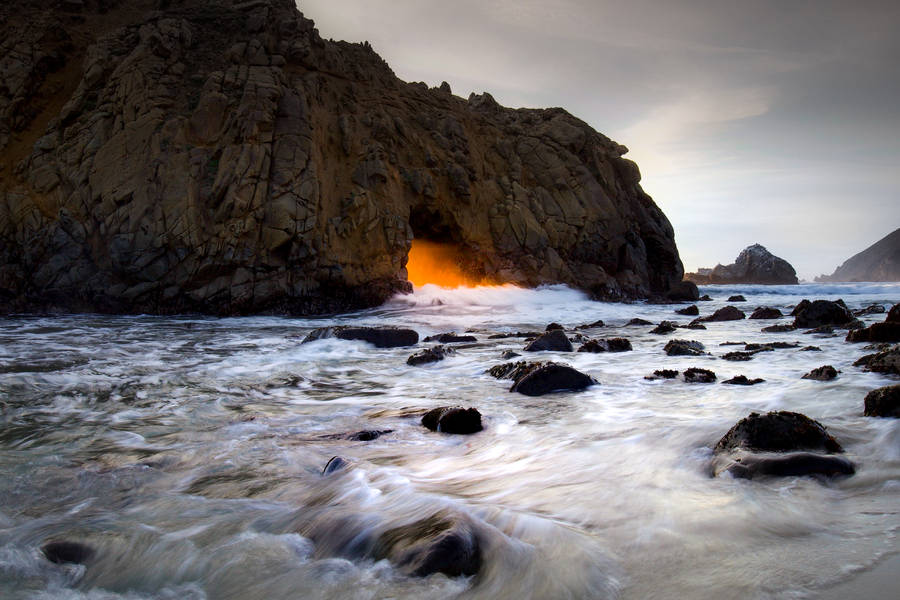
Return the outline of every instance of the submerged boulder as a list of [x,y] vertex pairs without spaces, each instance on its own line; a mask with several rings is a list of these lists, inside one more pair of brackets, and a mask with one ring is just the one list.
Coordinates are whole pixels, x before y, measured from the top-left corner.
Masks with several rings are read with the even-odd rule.
[[802,376],[802,379],[808,379],[822,381],[829,381],[837,378],[839,372],[831,365],[825,365],[814,369]]
[[854,366],[860,366],[869,371],[893,375],[900,375],[900,346],[895,346],[886,350],[872,354],[863,356],[854,363]]
[[511,392],[517,392],[529,396],[539,396],[554,392],[571,391],[580,391],[590,386],[598,383],[595,379],[567,365],[552,363],[544,363],[532,369],[516,380],[510,389]]
[[614,352],[625,352],[633,349],[629,340],[625,338],[610,338],[595,340],[588,340],[583,345],[578,348],[578,352],[589,352],[593,353]]
[[732,295],[734,296],[730,296],[727,300],[729,302],[746,302],[746,298],[742,295]]
[[407,360],[407,364],[411,366],[417,366],[434,362],[442,361],[447,356],[451,356],[456,354],[455,350],[451,348],[446,348],[441,345],[438,345],[431,348],[425,349],[411,356]]
[[482,431],[483,427],[480,412],[474,408],[453,407],[445,406],[429,410],[421,419],[422,425],[433,431],[454,434],[469,434]]
[[76,564],[86,564],[95,554],[95,550],[89,546],[83,543],[66,540],[53,540],[42,544],[41,551],[45,558],[51,562],[58,564],[63,564],[67,563]]
[[378,348],[408,347],[417,344],[419,340],[418,333],[410,329],[388,326],[378,327],[332,326],[315,329],[307,335],[301,343],[307,343],[318,340],[332,337],[345,340],[358,340],[368,342]]
[[746,317],[745,313],[733,306],[727,306],[717,310],[711,315],[697,319],[698,322],[714,322],[740,320]]
[[378,536],[373,554],[376,559],[387,559],[412,576],[423,577],[436,573],[441,573],[450,577],[471,576],[478,573],[482,565],[481,544],[475,526],[467,519],[453,516],[445,512],[440,512],[427,518],[405,525],[386,530]]
[[665,346],[664,350],[668,356],[700,356],[705,354],[703,344],[698,341],[678,339],[668,341]]
[[574,349],[571,342],[562,329],[551,329],[534,340],[525,346],[524,350],[530,352],[545,351],[572,352]]
[[673,322],[664,320],[659,323],[655,328],[650,331],[650,333],[660,335],[665,335],[674,332],[677,328],[677,324]]
[[678,377],[679,371],[678,370],[663,369],[659,370],[655,370],[652,375],[643,377],[647,380],[664,379],[674,379]]
[[730,379],[722,381],[722,384],[737,385],[742,385],[747,386],[754,385],[765,382],[765,380],[760,378],[750,379],[745,376],[741,374],[734,377]]
[[754,311],[750,316],[749,319],[775,319],[779,318],[783,316],[782,312],[778,309],[769,307],[757,307]]
[[478,341],[476,337],[471,335],[464,335],[460,336],[453,332],[448,332],[434,335],[424,338],[423,342],[437,342],[441,344],[460,343],[470,343]]
[[717,475],[723,472],[727,472],[736,478],[751,479],[762,477],[786,477],[817,476],[826,477],[847,476],[855,474],[855,465],[849,460],[840,456],[826,455],[804,452],[779,455],[767,454],[763,455],[746,453],[725,462],[717,468]]
[[350,468],[350,462],[346,459],[340,456],[332,456],[326,464],[322,471],[322,475],[325,476]]
[[692,305],[675,311],[678,314],[688,316],[699,316],[699,309],[696,305]]
[[715,373],[709,370],[700,368],[689,368],[684,371],[683,376],[684,381],[688,383],[712,383],[717,380]]
[[842,446],[826,430],[821,424],[800,413],[785,411],[774,411],[763,415],[754,412],[734,425],[716,444],[715,451],[720,452],[739,449],[768,452],[783,452],[801,450],[824,451],[830,453],[843,452]]
[[892,385],[873,390],[866,395],[864,402],[864,415],[874,417],[887,417],[900,418],[900,385]]

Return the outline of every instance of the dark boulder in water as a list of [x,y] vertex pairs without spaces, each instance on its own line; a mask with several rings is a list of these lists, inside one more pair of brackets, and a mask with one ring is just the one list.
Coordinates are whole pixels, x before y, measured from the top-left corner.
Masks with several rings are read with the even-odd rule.
[[853,311],[854,316],[865,316],[875,314],[882,314],[886,312],[886,308],[882,305],[874,304],[867,307]]
[[423,341],[426,342],[437,342],[441,344],[460,343],[469,343],[478,341],[476,337],[471,335],[466,335],[460,336],[453,332],[448,332],[426,337]]
[[652,322],[639,318],[633,318],[624,325],[629,326],[642,326],[651,325]]
[[577,330],[589,329],[602,327],[606,326],[603,320],[598,320],[588,324],[580,325],[575,328]]
[[698,299],[700,301],[713,301],[713,300],[709,295],[705,294]]
[[529,371],[523,376],[516,380],[509,391],[516,392],[529,396],[539,396],[554,392],[571,391],[579,391],[597,383],[595,379],[567,365],[552,363],[545,363]]
[[322,473],[324,475],[329,475],[346,469],[350,467],[349,461],[339,456],[334,456],[326,463]]
[[749,319],[775,319],[779,318],[783,316],[782,312],[778,309],[769,307],[757,307],[750,316]]
[[794,326],[807,329],[830,325],[837,326],[845,326],[854,322],[855,318],[842,301],[817,300],[810,303],[800,302],[791,314],[795,316]]
[[471,576],[479,572],[482,565],[482,555],[479,538],[474,526],[465,519],[453,517],[445,513],[438,513],[427,518],[385,531],[378,537],[374,552],[375,559],[387,559],[410,575],[420,577],[441,573],[450,577]]
[[545,332],[548,332],[556,330],[565,330],[564,326],[558,323],[554,322],[552,322],[545,327]]
[[486,372],[497,379],[509,379],[516,381],[532,370],[542,365],[552,363],[535,362],[517,361],[519,362],[506,363],[492,367]]
[[688,316],[699,316],[699,309],[696,305],[692,305],[675,311],[678,314]]
[[711,383],[715,381],[716,377],[715,373],[707,369],[695,368],[690,368],[684,371],[683,376],[684,381],[690,383]]
[[95,551],[84,543],[62,540],[54,540],[45,543],[40,550],[48,561],[58,564],[72,563],[70,564],[85,564],[95,555]]
[[469,434],[478,432],[483,430],[480,412],[475,408],[452,407],[439,407],[429,411],[423,416],[421,421],[422,425],[433,431],[454,434]]
[[808,379],[822,381],[829,381],[837,378],[839,372],[831,365],[825,365],[814,369],[802,376],[802,379]]
[[860,366],[869,371],[894,375],[900,375],[900,346],[896,346],[874,354],[866,355],[854,362],[854,366]]
[[386,434],[394,432],[392,430],[364,430],[356,432],[346,433],[332,434],[321,436],[326,439],[357,441],[372,441]]
[[727,301],[730,302],[745,302],[746,298],[742,295],[734,295],[729,297]]
[[765,382],[765,380],[760,378],[750,379],[743,375],[738,375],[730,379],[725,380],[721,383],[732,385],[742,385],[747,386],[754,385]]
[[779,324],[762,328],[761,332],[768,333],[781,333],[794,331],[798,328],[792,324]]
[[669,292],[666,295],[666,299],[673,302],[684,301],[694,301],[698,299],[699,295],[699,291],[696,284],[690,281],[682,281],[672,285]]
[[698,319],[699,322],[714,322],[740,320],[746,317],[745,313],[733,306],[727,306],[717,310],[711,315]]
[[668,341],[665,346],[664,350],[668,356],[699,356],[705,354],[703,344],[698,341],[678,339]]
[[887,417],[900,418],[900,385],[892,385],[873,390],[866,395],[864,402],[864,415],[872,417]]
[[811,345],[809,345],[804,347],[799,351],[809,352],[810,351],[816,352],[820,352],[822,351],[820,347]]
[[849,342],[896,342],[900,341],[900,303],[891,308],[884,322],[880,323],[875,323],[867,327],[861,328],[857,328],[848,332],[846,339]]
[[507,350],[502,353],[501,358],[504,360],[508,360],[516,357],[520,357],[522,355],[512,350]]
[[410,329],[395,327],[366,327],[344,326],[330,326],[316,329],[309,333],[301,343],[305,343],[333,337],[345,340],[360,340],[370,343],[379,348],[387,348],[412,346],[418,343],[419,339],[418,333]]
[[416,366],[441,361],[447,356],[451,356],[456,354],[455,350],[451,348],[444,348],[441,344],[430,348],[426,349],[408,357],[407,364],[411,366]]
[[524,350],[529,352],[544,351],[573,352],[574,348],[562,329],[553,329],[541,335],[536,339],[525,346]]
[[609,338],[597,340],[589,340],[578,348],[578,352],[589,352],[593,353],[614,352],[625,352],[633,349],[629,340],[625,338]]
[[751,360],[756,353],[755,352],[737,351],[733,351],[735,352],[730,352],[723,355],[722,358],[729,361],[747,361]]
[[655,328],[650,331],[650,333],[659,335],[663,335],[668,334],[674,332],[677,328],[677,324],[673,322],[669,321],[661,321]]
[[823,325],[803,332],[804,334],[809,335],[815,335],[832,336],[834,332],[833,326],[829,325]]
[[675,379],[678,375],[680,371],[674,370],[663,369],[654,371],[653,375],[644,377],[648,380],[663,379]]
[[715,451],[720,452],[738,449],[767,452],[784,452],[800,450],[825,451],[831,453],[843,452],[842,447],[826,430],[821,424],[800,413],[785,411],[774,411],[766,414],[752,413],[732,427],[716,444]]
[[726,471],[736,478],[754,479],[760,477],[784,477],[817,476],[831,477],[855,474],[855,465],[846,458],[837,456],[801,452],[782,455],[764,455],[744,454],[727,463],[719,472]]

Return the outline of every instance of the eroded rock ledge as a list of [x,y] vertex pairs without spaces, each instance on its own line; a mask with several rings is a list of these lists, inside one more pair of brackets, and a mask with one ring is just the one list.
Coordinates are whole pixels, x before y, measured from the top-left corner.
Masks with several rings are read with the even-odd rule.
[[605,299],[689,294],[669,221],[639,185],[640,173],[624,148],[560,109],[504,109],[489,94],[455,97],[448,88],[401,82],[369,45],[326,41],[290,0],[103,0],[30,2],[13,0],[0,9],[0,153],[0,311],[53,310],[168,313],[192,311],[220,314],[263,312],[321,313],[379,304],[395,292],[410,289],[404,266],[413,237],[446,243],[458,248],[462,269],[489,279],[528,286],[563,282]]

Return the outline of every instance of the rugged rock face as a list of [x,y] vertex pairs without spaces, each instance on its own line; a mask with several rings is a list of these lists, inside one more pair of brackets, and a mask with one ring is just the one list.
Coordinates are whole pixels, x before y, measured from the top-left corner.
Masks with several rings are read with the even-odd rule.
[[0,153],[0,310],[86,310],[119,312],[320,313],[376,304],[409,287],[405,266],[413,238],[445,243],[457,250],[461,270],[477,276],[529,286],[560,281],[588,291],[599,299],[684,294],[683,271],[669,221],[641,188],[638,166],[622,156],[627,150],[561,109],[506,109],[485,94],[459,99],[448,88],[401,82],[369,45],[326,41],[290,0],[87,0],[83,2],[11,0],[0,9]]
[[686,273],[684,278],[697,284],[734,284],[738,283],[753,284],[797,284],[798,280],[794,268],[786,261],[770,253],[766,248],[759,244],[755,244],[742,250],[734,263],[730,265],[718,265],[712,269],[701,269],[696,273]]
[[889,281],[900,281],[900,229],[897,229],[865,250],[853,256],[836,269],[832,275],[822,275],[816,278],[817,282]]

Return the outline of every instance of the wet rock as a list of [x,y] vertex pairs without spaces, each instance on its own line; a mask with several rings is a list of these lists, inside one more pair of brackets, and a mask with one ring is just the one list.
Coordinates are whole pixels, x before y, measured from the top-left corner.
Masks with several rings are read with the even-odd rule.
[[829,381],[837,378],[838,372],[832,365],[825,365],[814,369],[802,376],[802,379],[808,379],[822,381]]
[[663,335],[668,334],[674,332],[677,328],[676,323],[669,321],[662,321],[654,328],[649,332],[653,334]]
[[803,332],[804,334],[811,335],[829,335],[834,333],[834,328],[829,325],[823,325]]
[[700,301],[713,301],[713,300],[709,295],[705,294],[698,299]]
[[757,307],[754,311],[750,316],[749,319],[775,319],[780,318],[784,315],[782,313],[779,309],[768,307]]
[[795,317],[794,325],[799,328],[807,329],[830,325],[837,326],[844,326],[854,322],[855,318],[842,301],[817,300],[805,305],[801,302],[792,313]]
[[819,352],[823,351],[819,347],[810,345],[808,346],[802,347],[800,351],[811,352],[809,351],[815,352]]
[[781,333],[794,331],[798,328],[791,324],[779,324],[762,328],[761,331],[767,333]]
[[327,475],[344,470],[350,467],[349,461],[339,456],[333,456],[326,464],[323,470],[322,474]]
[[688,316],[699,316],[699,309],[696,305],[692,305],[675,311],[678,314]]
[[418,333],[410,329],[395,327],[366,327],[344,326],[331,326],[316,329],[309,333],[301,343],[308,343],[314,341],[333,337],[345,340],[359,340],[368,342],[378,348],[388,348],[412,346],[418,343],[419,339]]
[[809,307],[812,303],[807,299],[802,299],[792,310],[789,316],[797,316]]
[[525,346],[524,350],[528,352],[544,351],[573,352],[573,347],[570,341],[561,329],[553,329],[541,335],[536,339]]
[[698,319],[699,322],[715,322],[739,320],[744,319],[747,315],[735,307],[731,306],[727,306],[717,310],[711,315]]
[[523,376],[516,380],[509,391],[516,392],[529,396],[538,396],[554,392],[567,391],[579,391],[597,383],[595,379],[569,366],[552,363],[545,363],[529,371]]
[[641,326],[652,325],[652,322],[639,318],[633,318],[624,325],[629,326]]
[[673,379],[678,377],[679,371],[675,370],[661,369],[663,370],[655,370],[652,376],[645,376],[645,379],[649,380],[662,379]]
[[63,540],[54,540],[45,543],[40,550],[48,561],[58,564],[70,563],[73,564],[86,564],[95,555],[95,551],[88,545],[78,542]]
[[452,407],[438,407],[427,412],[422,418],[422,425],[433,431],[454,434],[469,434],[478,432],[483,430],[480,412],[474,408]]
[[668,341],[665,346],[664,350],[668,356],[700,356],[705,354],[703,344],[698,341],[678,339]]
[[444,348],[441,344],[431,348],[425,349],[407,358],[407,364],[411,366],[416,366],[441,361],[447,356],[451,356],[456,354],[455,350],[451,348]]
[[888,322],[882,323],[875,323],[867,327],[849,331],[845,341],[852,342],[900,342],[900,323]]
[[830,453],[844,452],[842,447],[826,430],[821,424],[800,413],[785,411],[774,411],[763,415],[754,412],[731,428],[716,444],[715,451],[720,452],[738,449],[767,452],[784,452],[800,450],[823,451]]
[[580,325],[575,328],[577,330],[589,329],[602,327],[606,326],[603,320],[597,320],[592,323],[588,324]]
[[489,368],[487,373],[496,378],[501,379],[509,379],[516,381],[532,370],[544,364],[550,363],[535,362],[517,361],[519,362],[506,363]]
[[612,352],[624,352],[632,350],[632,345],[628,339],[619,337],[620,338],[610,338],[595,340],[589,340],[579,347],[578,352],[589,352],[593,353]]
[[686,325],[678,326],[686,329],[697,330],[706,330],[707,328],[705,325],[695,320]]
[[333,434],[321,436],[324,439],[344,440],[355,441],[372,441],[386,434],[394,432],[392,430],[364,430],[356,432]]
[[900,302],[891,308],[885,321],[886,322],[900,323]]
[[727,301],[730,302],[745,302],[746,298],[742,295],[734,295],[729,297]]
[[683,376],[684,381],[690,383],[711,383],[715,381],[716,377],[715,373],[709,370],[698,368],[690,368],[684,371]]
[[858,317],[861,316],[865,316],[875,314],[882,314],[886,312],[886,308],[882,305],[874,304],[867,307],[854,311],[853,310],[853,314]]
[[725,471],[737,478],[753,479],[760,477],[787,477],[820,476],[829,477],[854,475],[855,467],[851,461],[843,457],[801,452],[782,455],[763,455],[745,454],[726,464],[717,474]]
[[896,346],[889,349],[877,353],[864,356],[855,362],[853,366],[862,366],[865,370],[880,373],[894,375],[900,375],[900,346]]
[[694,301],[698,299],[699,295],[699,291],[695,283],[688,281],[682,281],[673,285],[665,296],[667,300],[672,302],[685,301]]
[[553,323],[548,324],[545,329],[546,332],[548,332],[556,330],[563,330],[565,329],[561,324],[553,322]]
[[442,573],[450,577],[471,576],[478,573],[482,565],[482,555],[479,538],[473,525],[466,520],[453,517],[445,513],[437,513],[431,517],[385,531],[378,538],[374,552],[375,559],[387,559],[412,576],[422,577],[437,573]]
[[722,358],[729,361],[748,361],[752,359],[755,353],[756,352],[736,351],[734,352],[730,352],[723,355]]
[[864,402],[864,415],[872,417],[885,417],[900,418],[900,385],[893,385],[876,389],[869,392],[866,396]]
[[755,352],[766,351],[773,351],[777,349],[786,349],[797,348],[801,345],[797,343],[783,342],[770,342],[761,344],[755,343],[749,343],[745,345],[745,351]]
[[512,333],[502,333],[490,335],[487,339],[498,339],[521,338],[536,338],[542,335],[541,332],[514,332]]
[[501,358],[504,360],[509,360],[513,358],[521,356],[521,354],[511,350],[507,350],[502,353]]
[[745,386],[754,385],[765,382],[765,380],[760,378],[750,379],[743,375],[738,375],[730,379],[726,380],[721,383],[732,385],[743,385]]
[[460,336],[453,332],[448,332],[426,337],[423,341],[426,342],[437,342],[441,344],[460,343],[470,343],[478,341],[476,337],[471,335],[464,335]]

